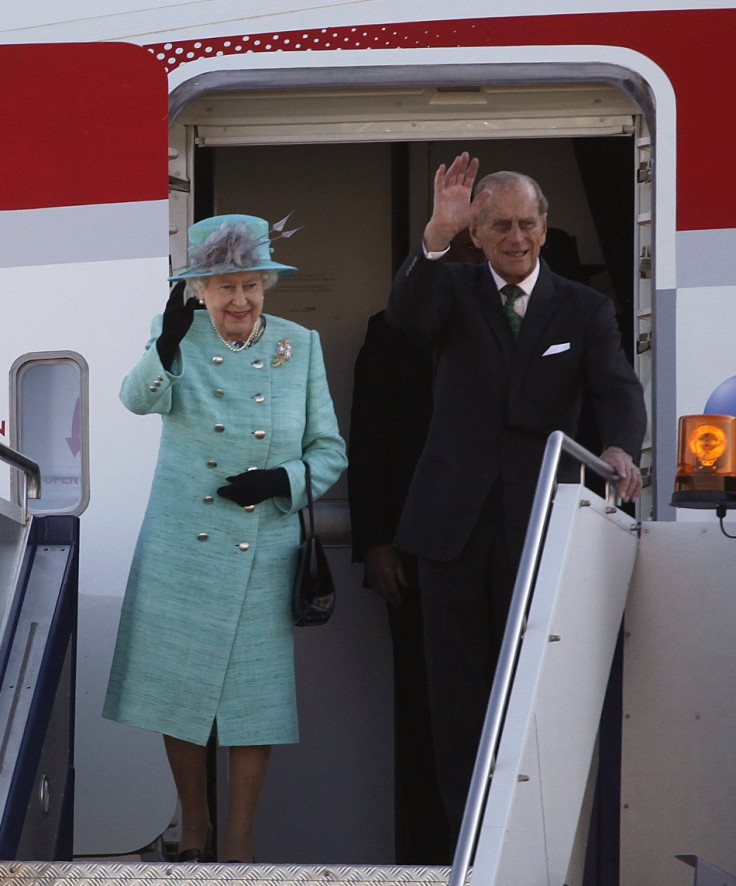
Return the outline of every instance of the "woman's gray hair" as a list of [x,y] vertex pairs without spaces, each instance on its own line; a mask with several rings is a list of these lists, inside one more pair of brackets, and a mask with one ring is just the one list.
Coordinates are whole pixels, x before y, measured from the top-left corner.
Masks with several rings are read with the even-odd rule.
[[[199,297],[207,284],[212,278],[211,275],[210,276],[194,277],[186,279],[186,288],[197,297]],[[273,287],[278,280],[279,275],[277,271],[273,270],[253,271],[253,273],[260,273],[264,291]],[[246,268],[243,272],[247,272]]]

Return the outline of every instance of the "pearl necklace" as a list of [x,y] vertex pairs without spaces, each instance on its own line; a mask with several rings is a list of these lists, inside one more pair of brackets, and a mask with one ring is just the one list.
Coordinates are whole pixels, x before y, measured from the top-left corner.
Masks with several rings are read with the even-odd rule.
[[246,340],[233,342],[227,340],[222,336],[215,323],[214,319],[210,316],[211,323],[213,328],[225,347],[234,352],[239,352],[248,348],[258,340],[262,331],[263,323],[261,316],[256,319],[250,334]]

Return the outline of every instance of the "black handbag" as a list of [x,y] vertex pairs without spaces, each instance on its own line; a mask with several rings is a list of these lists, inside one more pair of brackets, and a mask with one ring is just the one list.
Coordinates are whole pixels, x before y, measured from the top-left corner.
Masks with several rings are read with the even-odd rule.
[[[302,539],[298,549],[296,570],[292,594],[292,611],[295,625],[300,627],[325,624],[335,609],[335,590],[327,559],[321,543],[314,530],[314,513],[309,464],[305,463],[306,477],[307,507],[299,513],[302,530]],[[304,511],[308,513],[308,528],[305,527]]]

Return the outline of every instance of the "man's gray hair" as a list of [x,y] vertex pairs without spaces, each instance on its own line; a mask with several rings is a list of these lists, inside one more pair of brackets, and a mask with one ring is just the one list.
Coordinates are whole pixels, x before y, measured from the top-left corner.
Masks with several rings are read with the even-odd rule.
[[539,185],[534,179],[527,175],[512,171],[498,171],[485,176],[476,183],[473,193],[474,197],[483,190],[496,188],[500,189],[517,186],[525,186],[531,188],[537,199],[539,214],[546,215],[548,211],[548,202]]

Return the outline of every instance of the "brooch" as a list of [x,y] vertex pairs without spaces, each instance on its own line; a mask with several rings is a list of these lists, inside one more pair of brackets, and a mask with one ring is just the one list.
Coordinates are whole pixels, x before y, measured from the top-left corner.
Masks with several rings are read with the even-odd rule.
[[279,341],[271,367],[277,367],[281,366],[292,357],[292,346],[289,339],[283,339]]

